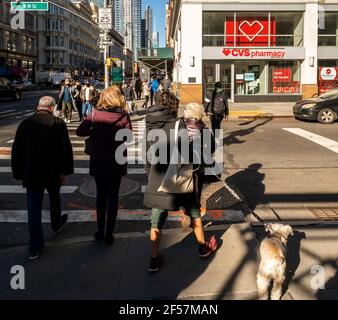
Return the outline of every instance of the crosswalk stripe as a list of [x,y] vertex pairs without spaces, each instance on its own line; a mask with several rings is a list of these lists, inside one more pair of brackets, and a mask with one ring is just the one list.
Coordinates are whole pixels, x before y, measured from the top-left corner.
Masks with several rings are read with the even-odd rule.
[[10,110],[8,110],[0,112],[0,116],[6,114],[11,113],[17,111],[13,109]]
[[283,128],[283,130],[287,131],[294,134],[306,139],[324,147],[336,153],[338,153],[338,142],[336,141],[313,133],[299,128]]
[[[128,174],[133,175],[142,175],[146,174],[146,173],[145,169],[141,168],[128,168]],[[89,174],[89,168],[75,168],[74,171],[75,174]],[[11,167],[0,167],[0,173],[12,173]]]
[[[0,185],[0,194],[21,194],[26,193],[26,189],[21,186],[15,185]],[[77,189],[79,187],[75,186],[62,186],[61,189],[60,193],[63,194],[70,194],[74,193]]]
[[[143,159],[141,155],[135,156],[131,155],[133,156],[128,156],[127,160],[128,164],[133,164],[136,162],[140,162],[138,163],[142,164],[144,163]],[[85,155],[74,155],[74,157],[73,157],[75,161],[87,161],[89,160],[89,156]],[[0,155],[0,160],[11,160],[11,156],[9,155]]]

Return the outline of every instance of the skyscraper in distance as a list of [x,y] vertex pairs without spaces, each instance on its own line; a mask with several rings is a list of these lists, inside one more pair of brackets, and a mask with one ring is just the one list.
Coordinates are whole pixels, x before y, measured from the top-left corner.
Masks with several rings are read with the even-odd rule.
[[114,0],[114,11],[115,29],[124,37],[125,30],[124,29],[124,0]]
[[147,5],[147,6],[144,13],[145,25],[146,46],[147,48],[152,47],[153,35],[153,11],[150,5]]
[[133,29],[134,33],[133,46],[134,56],[136,59],[137,55],[137,49],[141,48],[141,0],[133,0]]
[[152,44],[153,42],[152,47],[155,48],[159,48],[159,33],[160,32],[156,31],[154,33],[153,31]]
[[141,0],[114,0],[115,16],[115,29],[124,37],[125,47],[133,52],[135,59],[137,54],[137,48],[141,48]]
[[146,21],[145,19],[141,19],[141,47],[143,48],[147,47],[146,34]]

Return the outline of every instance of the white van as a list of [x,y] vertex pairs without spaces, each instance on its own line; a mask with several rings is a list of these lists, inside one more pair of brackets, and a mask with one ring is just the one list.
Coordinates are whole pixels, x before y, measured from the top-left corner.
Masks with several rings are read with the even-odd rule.
[[70,73],[66,73],[60,72],[61,73],[57,73],[52,76],[52,80],[53,84],[54,85],[56,86],[60,84],[62,80],[67,79],[71,79],[71,77]]

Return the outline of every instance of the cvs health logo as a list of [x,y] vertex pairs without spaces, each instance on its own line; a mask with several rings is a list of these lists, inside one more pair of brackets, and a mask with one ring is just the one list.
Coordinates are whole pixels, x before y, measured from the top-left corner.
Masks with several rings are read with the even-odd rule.
[[250,49],[233,49],[225,48],[224,47],[223,52],[225,56],[240,57],[250,57]]

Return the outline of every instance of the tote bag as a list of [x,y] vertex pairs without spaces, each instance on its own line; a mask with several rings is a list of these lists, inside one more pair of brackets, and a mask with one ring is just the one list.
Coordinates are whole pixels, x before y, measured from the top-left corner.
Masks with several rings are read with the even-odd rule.
[[168,167],[162,182],[158,190],[160,192],[175,194],[181,194],[190,193],[194,192],[193,165],[192,163],[186,164],[174,164],[173,162],[178,159],[180,155],[178,147],[178,134],[180,121],[177,121],[175,127],[175,144],[173,152],[170,163]]

